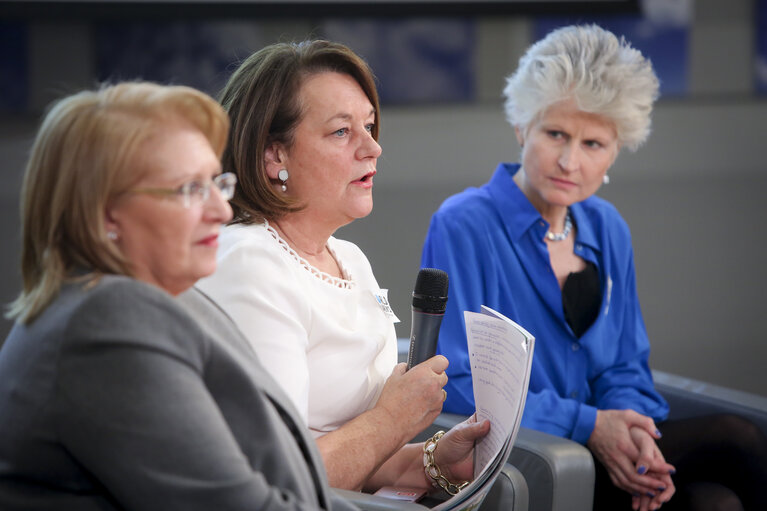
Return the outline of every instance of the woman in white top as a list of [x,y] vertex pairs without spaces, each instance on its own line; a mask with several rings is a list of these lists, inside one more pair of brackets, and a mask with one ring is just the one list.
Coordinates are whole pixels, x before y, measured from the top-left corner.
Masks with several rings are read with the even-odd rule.
[[[385,290],[380,290],[365,255],[353,244],[331,236],[340,227],[371,213],[373,179],[381,149],[378,143],[379,104],[372,73],[365,62],[344,45],[322,41],[274,44],[251,55],[233,74],[220,97],[233,122],[229,143],[223,158],[224,168],[237,174],[239,181],[232,203],[235,218],[220,236],[218,272],[197,284],[233,317],[267,368],[291,396],[317,440],[333,487],[370,490],[389,485],[429,487],[432,480],[424,474],[421,444],[405,444],[435,419],[444,402],[447,360],[439,355],[406,372],[403,364],[397,365],[396,336]],[[472,442],[488,432],[490,423],[467,422],[447,433],[440,441],[435,460],[451,483],[472,478]]]

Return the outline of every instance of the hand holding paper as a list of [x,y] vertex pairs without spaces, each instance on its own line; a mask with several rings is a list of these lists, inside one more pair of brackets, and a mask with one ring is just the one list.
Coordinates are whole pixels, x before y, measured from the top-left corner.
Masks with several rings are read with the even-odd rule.
[[[468,350],[470,355],[477,421],[490,423],[488,434],[477,441],[474,448],[473,482],[452,498],[431,509],[437,511],[474,509],[481,504],[508,458],[519,428],[527,392],[533,354],[534,338],[519,325],[489,308],[482,306],[482,313],[464,312],[465,318]],[[470,479],[468,475],[461,474],[455,479]],[[466,471],[472,465],[465,463],[463,467]]]

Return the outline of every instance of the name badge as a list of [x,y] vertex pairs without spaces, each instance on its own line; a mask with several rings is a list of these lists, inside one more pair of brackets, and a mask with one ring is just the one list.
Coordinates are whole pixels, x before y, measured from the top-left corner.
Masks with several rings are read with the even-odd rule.
[[388,289],[381,289],[377,291],[371,291],[379,306],[388,319],[390,319],[395,324],[401,322],[394,313],[388,301]]

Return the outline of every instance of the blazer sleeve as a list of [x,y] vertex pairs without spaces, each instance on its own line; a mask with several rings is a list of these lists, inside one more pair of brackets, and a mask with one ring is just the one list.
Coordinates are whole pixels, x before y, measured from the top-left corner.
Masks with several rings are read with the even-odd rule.
[[[73,317],[60,354],[57,387],[58,427],[61,441],[74,458],[92,474],[122,509],[131,510],[283,510],[316,509],[319,505],[300,500],[288,490],[271,485],[263,473],[251,468],[220,408],[205,385],[204,377],[209,349],[193,319],[169,297],[160,292],[137,292],[129,287],[112,287],[96,290]],[[280,447],[264,437],[263,456],[278,454]]]

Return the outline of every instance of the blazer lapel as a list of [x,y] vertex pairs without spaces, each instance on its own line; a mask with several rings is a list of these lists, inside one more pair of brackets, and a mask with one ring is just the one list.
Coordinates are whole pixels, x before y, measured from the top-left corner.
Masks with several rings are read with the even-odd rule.
[[214,322],[217,334],[229,344],[237,348],[251,369],[249,372],[255,384],[267,397],[279,414],[301,450],[310,471],[319,502],[324,509],[330,509],[329,484],[322,459],[315,442],[289,397],[263,367],[255,351],[228,314],[203,292],[195,287],[181,295],[182,301],[196,312],[199,321]]

